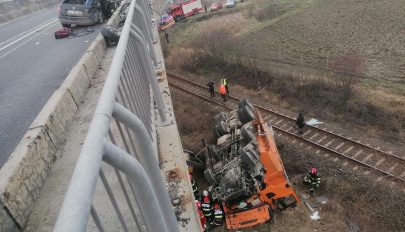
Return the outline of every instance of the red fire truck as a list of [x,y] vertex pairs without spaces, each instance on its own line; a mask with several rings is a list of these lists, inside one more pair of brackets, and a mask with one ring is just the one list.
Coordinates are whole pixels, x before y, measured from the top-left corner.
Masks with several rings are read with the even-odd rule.
[[186,1],[176,4],[173,3],[169,5],[168,14],[169,14],[174,18],[176,22],[184,18],[198,13],[204,11],[201,1],[202,0],[188,0],[190,1]]

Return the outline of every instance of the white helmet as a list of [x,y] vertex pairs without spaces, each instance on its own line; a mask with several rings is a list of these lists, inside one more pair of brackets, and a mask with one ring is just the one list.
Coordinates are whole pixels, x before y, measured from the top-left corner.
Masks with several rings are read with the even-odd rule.
[[208,191],[206,190],[203,191],[203,196],[208,196]]

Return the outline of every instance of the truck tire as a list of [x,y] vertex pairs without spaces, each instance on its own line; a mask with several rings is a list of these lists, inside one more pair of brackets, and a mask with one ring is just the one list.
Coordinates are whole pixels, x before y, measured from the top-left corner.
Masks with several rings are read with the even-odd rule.
[[253,112],[254,110],[254,106],[250,101],[249,99],[245,98],[243,98],[239,103],[238,105],[240,109],[241,108],[244,106],[248,106]]
[[249,144],[239,150],[238,152],[241,157],[242,160],[250,166],[255,166],[259,160],[259,155],[252,144]]
[[209,183],[211,184],[209,185],[216,185],[218,184],[214,176],[214,174],[212,170],[211,169],[207,169],[204,171],[204,175]]
[[230,131],[229,124],[223,121],[220,121],[217,125],[217,127],[218,131],[221,136],[229,133]]
[[216,124],[221,121],[226,121],[227,117],[225,113],[223,112],[222,112],[218,113],[218,114],[214,116],[214,123]]
[[216,124],[212,129],[213,134],[215,138],[217,138],[221,137],[221,135],[218,131],[218,127]]
[[245,105],[246,106],[244,106],[238,110],[238,115],[239,119],[243,125],[253,120],[255,117],[254,113],[251,108]]
[[240,130],[240,134],[243,140],[246,144],[251,142],[251,141],[255,140],[255,137],[253,133],[249,127],[245,126],[242,126]]
[[62,27],[66,28],[70,28],[71,26],[71,24],[63,24],[62,22]]

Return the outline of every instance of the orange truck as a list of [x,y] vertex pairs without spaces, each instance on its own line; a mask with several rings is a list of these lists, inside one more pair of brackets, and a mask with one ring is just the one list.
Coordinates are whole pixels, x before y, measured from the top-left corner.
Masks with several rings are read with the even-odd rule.
[[239,104],[238,108],[228,113],[221,113],[215,116],[213,131],[217,139],[217,144],[205,147],[205,165],[204,175],[211,186],[210,189],[214,200],[221,202],[225,213],[227,229],[238,229],[253,226],[270,220],[273,212],[295,207],[300,201],[289,181],[275,142],[271,125],[264,121],[259,113],[248,100],[244,99]]

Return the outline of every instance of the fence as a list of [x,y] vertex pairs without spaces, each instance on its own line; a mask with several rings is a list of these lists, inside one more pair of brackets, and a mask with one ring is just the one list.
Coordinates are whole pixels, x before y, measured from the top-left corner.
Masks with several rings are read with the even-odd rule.
[[[158,162],[156,132],[155,107],[161,122],[166,120],[164,104],[158,86],[154,68],[159,64],[152,45],[153,36],[149,4],[146,0],[132,0],[119,42],[116,49],[108,75],[78,161],[75,168],[63,205],[57,220],[54,231],[86,231],[90,214],[96,227],[100,231],[105,231],[105,223],[100,218],[97,209],[100,205],[93,201],[97,183],[100,178],[110,200],[112,217],[116,217],[123,231],[175,231],[179,230],[170,200],[163,181]],[[125,203],[130,213],[123,215],[122,211],[113,192],[118,190],[110,187],[105,174],[103,161],[112,166],[122,192]]]

